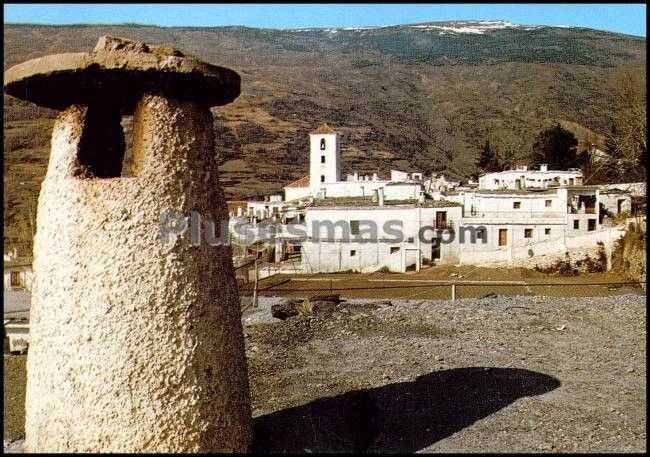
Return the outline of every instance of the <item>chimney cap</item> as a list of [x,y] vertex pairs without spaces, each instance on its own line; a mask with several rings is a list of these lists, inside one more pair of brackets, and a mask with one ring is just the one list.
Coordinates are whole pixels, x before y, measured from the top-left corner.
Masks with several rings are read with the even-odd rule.
[[168,97],[192,101],[208,107],[230,103],[240,95],[240,77],[235,71],[203,62],[193,57],[185,56],[179,51],[169,47],[153,46],[128,39],[102,35],[93,51],[88,53],[69,53],[45,56],[21,63],[6,70],[4,76],[4,89],[7,94],[52,109],[60,110],[74,104],[87,105],[106,105],[118,108],[122,114],[131,114],[142,95],[148,92],[159,92]]

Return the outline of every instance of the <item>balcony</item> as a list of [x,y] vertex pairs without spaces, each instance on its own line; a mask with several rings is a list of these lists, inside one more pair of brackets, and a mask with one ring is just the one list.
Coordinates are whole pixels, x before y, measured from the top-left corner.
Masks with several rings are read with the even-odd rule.
[[434,229],[439,230],[446,230],[453,231],[454,229],[454,225],[453,221],[449,220],[450,221],[444,220],[442,221],[435,221],[434,225]]
[[574,206],[567,206],[567,214],[596,214],[595,206],[589,207],[585,207],[577,208]]

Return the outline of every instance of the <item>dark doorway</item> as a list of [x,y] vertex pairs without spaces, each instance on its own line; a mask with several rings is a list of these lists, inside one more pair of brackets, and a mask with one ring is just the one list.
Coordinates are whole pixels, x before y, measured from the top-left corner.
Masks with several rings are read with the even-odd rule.
[[435,261],[436,260],[440,259],[441,255],[441,248],[440,244],[441,244],[440,238],[434,238],[432,239],[431,252],[431,259]]

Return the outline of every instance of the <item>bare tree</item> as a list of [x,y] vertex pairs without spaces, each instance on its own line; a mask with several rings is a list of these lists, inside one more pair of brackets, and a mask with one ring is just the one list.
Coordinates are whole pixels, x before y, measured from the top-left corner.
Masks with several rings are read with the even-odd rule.
[[616,128],[608,135],[608,141],[614,146],[617,154],[611,159],[615,162],[607,165],[615,167],[621,171],[622,177],[639,178],[645,178],[645,159],[647,147],[645,71],[628,67],[624,67],[615,72],[612,87],[615,103],[614,124]]

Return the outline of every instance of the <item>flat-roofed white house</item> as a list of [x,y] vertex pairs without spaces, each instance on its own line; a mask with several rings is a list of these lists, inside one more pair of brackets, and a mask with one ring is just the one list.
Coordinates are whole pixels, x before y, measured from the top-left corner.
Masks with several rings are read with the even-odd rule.
[[529,170],[527,166],[519,166],[512,170],[508,170],[497,172],[487,173],[479,177],[479,189],[488,189],[492,190],[503,189],[517,190],[535,188],[546,188],[550,186],[566,186],[581,185],[583,176],[581,169],[557,170],[548,170],[548,166],[541,164],[539,170]]
[[463,204],[463,216],[458,230],[474,230],[481,242],[461,244],[460,259],[461,263],[487,263],[519,259],[539,255],[565,252],[568,247],[578,242],[578,238],[600,230],[601,224],[599,209],[599,189],[595,186],[574,186],[532,190],[492,190],[482,189],[447,193],[446,199]]
[[33,279],[32,262],[31,258],[25,257],[18,257],[16,253],[14,252],[4,255],[4,290],[31,290]]
[[302,270],[306,273],[317,273],[343,271],[372,272],[384,268],[390,271],[403,272],[411,268],[419,270],[423,263],[448,264],[458,262],[458,244],[454,232],[461,218],[463,208],[457,203],[441,200],[408,199],[404,200],[383,200],[381,196],[375,201],[370,197],[345,197],[316,200],[306,208],[305,223],[307,238],[302,244]]

